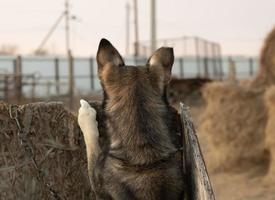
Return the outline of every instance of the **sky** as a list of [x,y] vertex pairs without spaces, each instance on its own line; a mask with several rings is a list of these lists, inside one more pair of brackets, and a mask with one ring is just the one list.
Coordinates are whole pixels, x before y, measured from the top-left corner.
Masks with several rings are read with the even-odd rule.
[[[181,37],[185,35],[192,36],[199,36],[220,43],[222,47],[222,53],[225,55],[234,55],[257,56],[261,48],[262,43],[266,35],[275,25],[275,0],[166,0],[156,0],[157,6],[157,38],[164,38]],[[78,18],[71,23],[71,46],[74,55],[81,56],[86,56],[95,55],[97,48],[100,39],[104,37],[108,39],[119,49],[122,54],[125,53],[125,31],[126,18],[125,9],[127,1],[131,6],[131,11],[133,11],[133,0],[70,0],[70,6],[72,14]],[[29,54],[37,48],[51,27],[64,9],[64,0],[0,0],[0,47],[3,45],[16,45],[20,54]],[[150,40],[150,0],[138,0],[139,18],[139,30],[140,40]],[[63,20],[45,46],[52,53],[61,54],[65,54],[65,26]],[[131,13],[130,22],[130,37],[132,43],[133,41],[133,16]]]

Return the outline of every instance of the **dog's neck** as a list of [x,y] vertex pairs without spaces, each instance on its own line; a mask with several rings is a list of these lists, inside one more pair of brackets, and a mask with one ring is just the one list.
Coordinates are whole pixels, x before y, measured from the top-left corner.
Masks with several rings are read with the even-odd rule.
[[171,152],[176,151],[170,139],[167,126],[164,120],[167,113],[167,107],[162,97],[145,88],[144,89],[141,84],[139,87],[131,88],[127,91],[117,91],[116,95],[112,98],[108,98],[106,101],[105,108],[107,116],[107,127],[111,142],[110,152],[116,156],[126,160],[133,164],[147,164],[168,156]]

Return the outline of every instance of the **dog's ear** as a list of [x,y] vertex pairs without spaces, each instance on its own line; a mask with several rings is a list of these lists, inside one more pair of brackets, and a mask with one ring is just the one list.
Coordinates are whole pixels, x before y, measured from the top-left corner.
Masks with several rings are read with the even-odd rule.
[[103,68],[107,63],[109,63],[114,66],[123,66],[124,64],[124,62],[120,54],[119,53],[108,40],[104,39],[101,39],[98,49],[96,59],[97,59],[98,67],[99,70]]
[[149,70],[153,72],[158,74],[161,78],[163,80],[164,84],[166,84],[170,81],[171,75],[172,66],[174,62],[174,57],[173,48],[163,47],[155,51],[148,61],[147,64],[149,66]]

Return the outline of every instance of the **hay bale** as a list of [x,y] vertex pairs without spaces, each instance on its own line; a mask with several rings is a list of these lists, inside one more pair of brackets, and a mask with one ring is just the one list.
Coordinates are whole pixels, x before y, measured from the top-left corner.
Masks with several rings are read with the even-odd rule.
[[264,42],[260,56],[260,60],[259,62],[260,68],[256,76],[252,81],[251,83],[251,87],[261,87],[265,88],[268,86],[275,84],[275,26],[272,31],[268,34]]
[[255,78],[251,80],[240,81],[238,82],[230,81],[223,83],[212,83],[203,88],[202,92],[207,105],[202,117],[202,123],[200,127],[200,131],[206,133],[210,152],[210,156],[206,155],[206,160],[211,170],[220,169],[227,170],[235,168],[240,168],[244,165],[261,162],[264,165],[268,165],[268,156],[265,150],[265,128],[267,121],[267,115],[264,100],[264,94],[266,89],[275,83],[275,27],[268,35],[264,43],[260,57],[260,68]]
[[[31,142],[35,154],[35,158],[44,175],[46,182],[52,184],[52,188],[54,188],[62,198],[71,199],[86,199],[90,194],[90,189],[87,171],[85,146],[75,116],[65,109],[63,103],[33,103],[19,106],[19,119],[28,131],[28,137]],[[15,121],[9,117],[8,108],[8,104],[2,103],[0,105],[0,190],[1,198],[6,199],[50,199],[49,193],[41,183],[35,176],[36,172],[29,158],[24,151],[24,149],[20,144]]]
[[208,142],[209,153],[206,153],[206,162],[210,170],[224,170],[241,169],[242,167],[256,163],[262,162],[263,158],[264,140],[264,133],[266,121],[266,113],[263,99],[262,91],[250,89],[236,84],[218,82],[208,84],[203,90],[203,96],[207,103],[207,105],[202,117],[201,125],[199,129],[201,133],[205,133],[206,138]]
[[275,181],[275,86],[273,86],[269,89],[268,89],[265,95],[265,101],[268,112],[268,120],[267,125],[265,131],[266,137],[265,142],[266,140],[266,150],[267,148],[270,154],[271,161],[268,172],[267,176],[266,176],[268,180],[270,180]]

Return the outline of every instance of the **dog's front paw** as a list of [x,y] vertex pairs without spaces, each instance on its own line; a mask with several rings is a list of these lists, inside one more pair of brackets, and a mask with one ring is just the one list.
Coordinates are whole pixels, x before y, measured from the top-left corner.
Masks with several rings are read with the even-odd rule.
[[87,133],[91,133],[92,132],[93,134],[97,133],[97,135],[93,135],[98,137],[98,131],[92,131],[96,128],[97,128],[96,114],[96,110],[90,106],[88,102],[84,100],[81,99],[80,102],[81,106],[79,110],[78,118],[78,122],[81,129],[84,135]]

